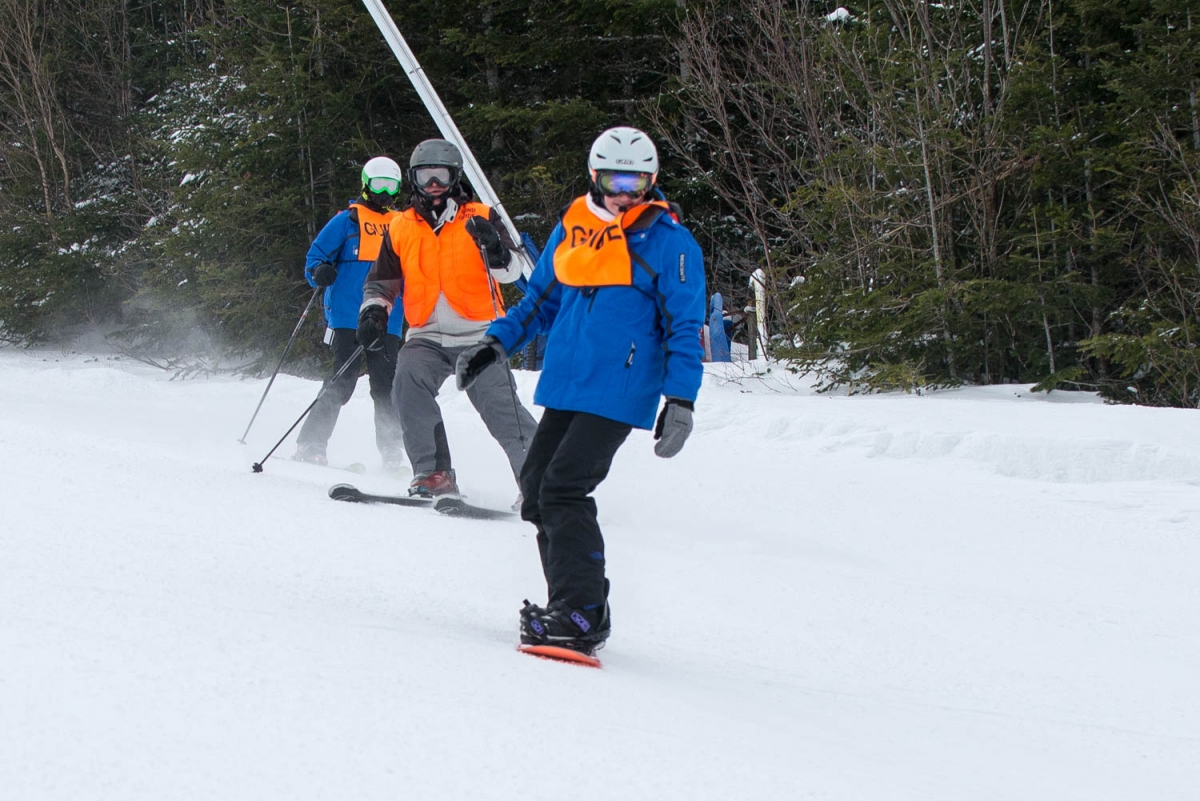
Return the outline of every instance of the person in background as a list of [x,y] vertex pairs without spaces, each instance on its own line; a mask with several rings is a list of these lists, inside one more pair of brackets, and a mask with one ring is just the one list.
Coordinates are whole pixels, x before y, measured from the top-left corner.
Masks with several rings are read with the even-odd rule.
[[[618,126],[599,135],[589,153],[590,190],[569,205],[540,257],[523,300],[490,326],[481,342],[463,351],[456,364],[456,383],[468,388],[530,338],[547,332],[544,363],[533,401],[545,407],[520,476],[523,519],[533,523],[547,586],[547,607],[526,603],[520,614],[522,644],[564,646],[590,655],[609,637],[611,626],[603,541],[592,493],[608,473],[615,454],[633,428],[654,429],[656,455],[667,458],[677,455],[692,430],[692,415],[703,372],[700,336],[706,309],[705,272],[700,248],[656,186],[659,169],[657,150],[645,132]],[[660,398],[666,401],[655,421]]]
[[[493,319],[503,311],[499,284],[514,282],[531,266],[492,208],[475,201],[462,180],[462,155],[453,143],[438,138],[421,142],[412,152],[408,177],[411,188],[407,207],[395,217],[366,280],[358,327],[358,341],[369,350],[379,346],[389,315],[401,303],[408,328],[405,344],[397,359],[393,390],[405,447],[414,474],[409,495],[434,496],[459,493],[444,423],[436,398],[443,383],[454,371],[455,361],[464,348],[477,342]],[[483,371],[466,394],[505,453],[515,477],[519,475],[536,422],[516,397],[516,384],[505,361]]]
[[[329,220],[312,243],[307,254],[305,276],[312,287],[326,287],[323,299],[327,328],[325,341],[333,350],[335,375],[356,350],[358,310],[362,302],[364,280],[377,255],[395,212],[394,206],[403,180],[400,166],[388,157],[375,157],[368,161],[361,172],[362,188],[360,196]],[[376,443],[386,471],[392,472],[405,467],[400,424],[390,395],[395,363],[401,342],[402,314],[388,319],[381,348],[364,352],[374,409]],[[357,384],[362,355],[319,397],[300,430],[295,460],[326,466],[326,449],[342,407],[350,400]]]

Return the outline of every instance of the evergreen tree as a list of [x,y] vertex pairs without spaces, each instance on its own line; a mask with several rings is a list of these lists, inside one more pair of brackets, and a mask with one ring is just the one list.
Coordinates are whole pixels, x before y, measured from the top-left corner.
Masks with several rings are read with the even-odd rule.
[[[586,186],[585,152],[598,131],[617,123],[647,127],[661,147],[664,190],[683,205],[708,258],[711,284],[735,311],[749,296],[747,277],[760,266],[768,272],[775,353],[853,390],[1026,380],[1042,387],[1093,387],[1120,401],[1194,406],[1200,403],[1200,105],[1200,51],[1194,0],[986,0],[972,4],[743,0],[489,0],[467,5],[431,0],[421,4],[390,3],[397,23],[519,227],[543,241],[565,203]],[[304,254],[316,231],[357,192],[362,161],[384,153],[405,165],[414,145],[438,131],[359,0],[187,0],[0,0],[0,339],[24,343],[69,336],[85,323],[117,324],[130,348],[216,335],[220,349],[274,355],[312,292],[302,278]],[[313,325],[295,351],[300,358],[316,353],[320,327]]]
[[[1097,380],[1103,392],[1115,400],[1163,405],[1200,407],[1200,111],[1196,100],[1200,74],[1200,7],[1186,0],[1153,0],[1131,7],[1095,2],[1081,3],[1079,25],[1095,43],[1088,51],[1090,67],[1101,86],[1112,200],[1100,206],[1106,218],[1104,243],[1111,265],[1120,266],[1104,311],[1104,325],[1079,344],[1082,350],[1105,366]],[[1112,19],[1121,19],[1121,27],[1114,29]]]
[[132,154],[136,136],[132,124],[133,91],[130,80],[130,8],[117,0],[46,2],[42,0],[0,0],[0,141],[0,336],[11,341],[36,341],[113,314],[121,298],[123,272],[138,256],[126,247],[143,223],[143,190]]
[[834,15],[832,3],[709,2],[690,8],[679,44],[683,66],[677,103],[660,105],[660,127],[687,156],[697,183],[715,190],[758,259],[744,264],[741,283],[752,268],[765,265],[776,301],[772,322],[785,356],[824,375],[827,384],[876,389],[997,381],[1038,381],[1040,386],[1099,386],[1114,396],[1132,380],[1142,401],[1185,402],[1195,387],[1194,215],[1189,201],[1200,129],[1195,120],[1196,51],[1189,2],[1025,1],[997,0],[975,5],[873,2]]

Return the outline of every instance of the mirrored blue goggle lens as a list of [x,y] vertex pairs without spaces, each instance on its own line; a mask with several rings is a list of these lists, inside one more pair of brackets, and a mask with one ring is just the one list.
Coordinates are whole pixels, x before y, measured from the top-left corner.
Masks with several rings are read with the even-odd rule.
[[370,191],[376,193],[385,193],[391,195],[397,194],[400,188],[401,183],[399,179],[391,177],[383,177],[382,176],[369,178],[367,184]]
[[453,172],[450,168],[442,166],[437,166],[433,167],[420,167],[415,170],[414,177],[415,181],[419,187],[424,188],[435,182],[446,187],[450,186],[453,176]]
[[648,191],[651,185],[652,175],[644,173],[616,172],[601,171],[597,172],[597,183],[603,193],[607,195],[616,195],[621,194],[640,195]]

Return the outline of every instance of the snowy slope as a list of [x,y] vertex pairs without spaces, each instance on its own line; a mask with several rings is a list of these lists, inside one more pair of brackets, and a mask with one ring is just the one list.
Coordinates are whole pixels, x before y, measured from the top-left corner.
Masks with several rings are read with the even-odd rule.
[[[817,397],[784,372],[756,378],[742,365],[711,366],[697,408],[697,432],[676,460],[656,459],[649,433],[632,435],[597,497],[608,544],[614,627],[601,672],[543,662],[514,652],[520,599],[545,600],[534,538],[525,524],[441,519],[429,510],[335,504],[324,493],[340,480],[387,492],[405,485],[379,472],[365,382],[344,412],[329,449],[332,462],[370,464],[365,477],[272,459],[261,476],[250,471],[314,397],[319,384],[281,375],[247,439],[238,443],[266,382],[217,379],[184,381],[117,357],[46,351],[0,351],[0,796],[9,801],[52,799],[738,799],[1018,800],[1200,798],[1200,411],[1110,407],[1085,394],[1034,395],[1012,385],[910,396]],[[460,482],[476,502],[507,505],[517,492],[500,451],[451,382],[442,398]],[[537,374],[518,373],[523,399],[530,402]]]

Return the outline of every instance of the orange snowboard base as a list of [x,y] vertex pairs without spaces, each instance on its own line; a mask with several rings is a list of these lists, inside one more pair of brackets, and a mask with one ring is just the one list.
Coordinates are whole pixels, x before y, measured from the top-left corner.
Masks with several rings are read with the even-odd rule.
[[563,662],[567,662],[600,669],[601,663],[599,659],[568,648],[549,645],[521,645],[517,649],[522,652],[546,659]]

